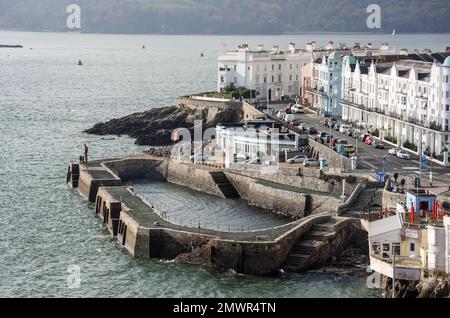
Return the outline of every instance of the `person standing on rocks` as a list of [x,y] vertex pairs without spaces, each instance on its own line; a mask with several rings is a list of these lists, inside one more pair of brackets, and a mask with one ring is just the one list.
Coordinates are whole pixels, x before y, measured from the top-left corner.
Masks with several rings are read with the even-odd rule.
[[88,163],[88,147],[85,143],[84,145],[84,162],[87,163]]

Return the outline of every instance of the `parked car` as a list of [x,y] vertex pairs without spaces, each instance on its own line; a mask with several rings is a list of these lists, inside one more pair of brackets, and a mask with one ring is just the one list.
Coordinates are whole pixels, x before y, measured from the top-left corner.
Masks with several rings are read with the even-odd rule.
[[329,118],[325,119],[323,124],[327,127],[329,127],[333,128],[337,123],[336,119],[334,118],[330,119]]
[[261,164],[261,160],[256,158],[254,159],[250,159],[245,161],[244,164],[254,165],[258,165]]
[[350,128],[351,129],[348,129],[345,133],[347,136],[352,137],[354,133],[354,130]]
[[244,163],[247,159],[246,155],[241,153],[240,154],[236,154],[234,157],[234,163],[238,163],[239,164]]
[[410,158],[410,154],[407,152],[403,150],[399,150],[396,155],[398,158],[403,159],[409,160]]
[[349,142],[345,139],[340,139],[336,141],[336,145],[342,145],[340,144],[347,145],[348,143]]
[[308,127],[307,130],[309,134],[317,134],[317,129],[313,127]]
[[294,157],[287,160],[287,163],[291,164],[298,163],[303,163],[304,161],[308,159],[309,158],[305,155],[298,155]]
[[309,158],[303,162],[303,165],[306,167],[316,167],[320,166],[320,164],[318,160]]
[[304,130],[306,130],[308,126],[308,124],[306,123],[300,123],[299,125],[299,129]]
[[349,125],[340,125],[339,130],[340,133],[345,134],[351,129],[351,126]]
[[361,122],[357,122],[356,121],[355,126],[359,128],[365,128],[363,129],[367,128],[367,124],[368,123],[364,122],[359,121]]
[[304,106],[303,106],[299,104],[295,104],[292,108],[292,111],[295,113],[304,113]]
[[296,119],[295,116],[296,115],[290,114],[286,114],[284,118],[285,121],[288,122],[289,122]]
[[325,138],[328,134],[325,132],[319,132],[315,138],[316,141],[323,141],[323,139],[321,138]]
[[399,148],[391,148],[393,149],[389,149],[388,152],[389,154],[394,155],[396,156],[397,154],[400,150]]
[[297,120],[295,119],[290,121],[289,120],[289,125],[296,126],[300,125],[299,124]]
[[328,144],[334,137],[329,135],[325,135],[327,136],[321,138],[321,139],[323,142]]
[[358,136],[359,141],[364,142],[365,142],[366,138],[370,136],[369,135],[365,133],[363,133]]
[[375,140],[370,136],[368,136],[365,140],[365,144],[369,145],[373,145],[372,144]]
[[377,149],[383,149],[386,147],[379,141],[375,141],[371,144],[373,145],[371,146]]
[[353,145],[349,144],[341,144],[336,146],[336,151],[341,154],[348,157],[356,154],[356,151]]

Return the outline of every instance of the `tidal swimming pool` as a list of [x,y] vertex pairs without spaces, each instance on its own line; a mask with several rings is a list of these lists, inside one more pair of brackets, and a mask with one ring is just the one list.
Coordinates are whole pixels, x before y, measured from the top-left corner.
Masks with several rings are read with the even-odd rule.
[[137,195],[147,202],[151,204],[160,212],[165,212],[169,221],[173,223],[181,225],[198,226],[223,231],[243,231],[265,229],[289,223],[290,221],[263,209],[248,205],[247,201],[242,199],[226,199],[189,189],[189,188],[162,181],[141,181],[133,183],[134,191]]

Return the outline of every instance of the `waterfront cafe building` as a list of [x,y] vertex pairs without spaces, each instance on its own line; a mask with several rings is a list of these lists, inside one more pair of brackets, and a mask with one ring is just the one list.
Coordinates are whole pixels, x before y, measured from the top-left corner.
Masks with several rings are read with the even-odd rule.
[[450,214],[436,205],[436,196],[429,193],[423,193],[416,195],[409,194],[407,201],[412,206],[422,207],[422,212],[431,206],[435,208],[435,216],[425,218],[418,214],[415,218],[411,218],[412,208],[408,209],[402,204],[397,204],[397,214],[389,217],[369,223],[369,235],[370,265],[372,270],[392,278],[395,268],[395,275],[396,279],[417,280],[424,274],[424,270],[435,273],[450,273]]
[[380,220],[374,221],[369,224],[369,235],[370,265],[371,269],[385,276],[392,278],[395,270],[395,277],[406,280],[419,280],[422,273],[422,254],[424,254],[424,246],[420,245],[425,242],[422,238],[424,234],[419,228],[404,224],[401,212],[397,214]]
[[[249,121],[238,123],[229,123],[216,125],[216,139],[217,147],[225,152],[225,156],[230,158],[232,162],[237,158],[244,159],[278,160],[282,151],[297,149],[302,146],[306,146],[305,140],[301,139],[297,134],[283,131],[281,124],[270,120],[259,120],[255,121]],[[227,163],[229,161],[225,158]]]
[[448,153],[450,146],[450,52],[426,54],[410,54],[397,61],[384,63],[371,60],[367,63],[363,60],[358,60],[354,63],[344,63],[342,73],[342,92],[341,96],[342,114],[342,120],[350,122],[366,122],[372,131],[378,131],[379,138],[411,152],[431,154],[438,163],[449,166]]

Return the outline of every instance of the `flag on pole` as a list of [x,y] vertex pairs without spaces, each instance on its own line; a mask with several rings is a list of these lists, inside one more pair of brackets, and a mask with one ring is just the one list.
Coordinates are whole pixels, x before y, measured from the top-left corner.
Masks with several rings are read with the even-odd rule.
[[440,215],[439,216],[439,211],[440,205],[439,207],[439,203],[436,199],[435,203],[436,201],[436,218],[439,219]]
[[433,218],[437,218],[437,207],[436,202],[437,204],[436,199],[434,202],[433,200],[432,211]]
[[413,223],[415,223],[415,218],[414,213],[415,213],[414,209],[414,205],[412,201],[410,205],[411,221]]

